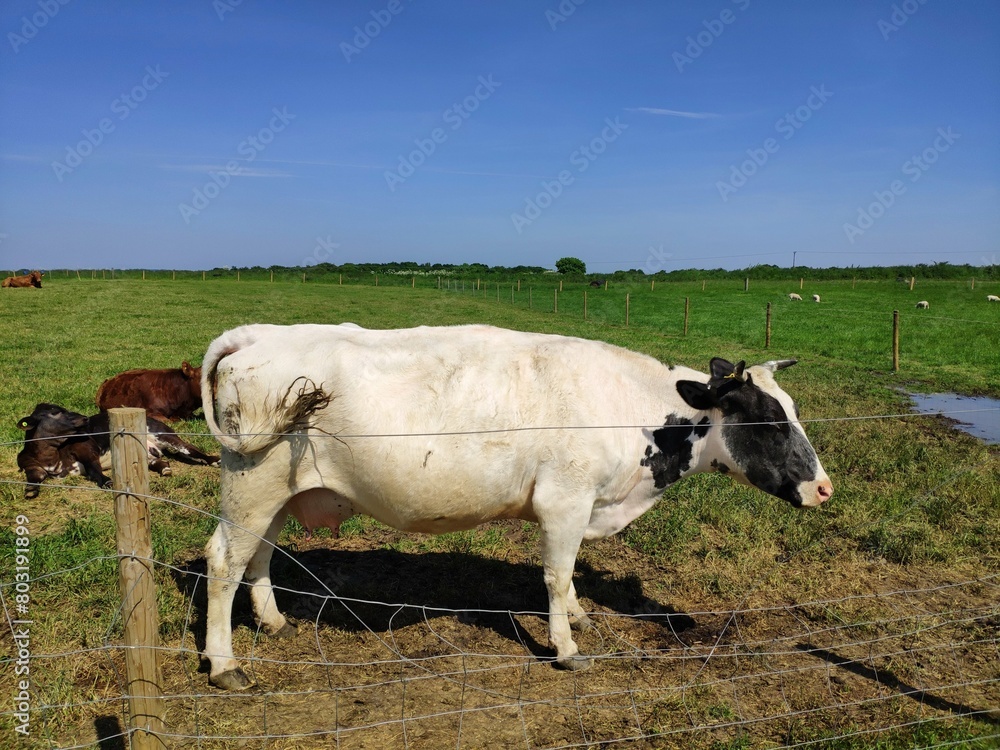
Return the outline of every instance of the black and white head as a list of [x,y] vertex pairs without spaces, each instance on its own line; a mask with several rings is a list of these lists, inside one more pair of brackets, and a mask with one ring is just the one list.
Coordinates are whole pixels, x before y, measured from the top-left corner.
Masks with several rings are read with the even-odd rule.
[[677,391],[689,406],[698,410],[713,411],[720,415],[719,434],[725,456],[720,460],[726,463],[731,476],[800,507],[815,507],[829,499],[833,492],[832,484],[798,420],[798,409],[791,397],[777,385],[773,373],[795,364],[796,360],[771,361],[748,368],[743,360],[735,365],[721,358],[713,358],[710,363],[710,378],[707,384],[694,381],[678,381]]

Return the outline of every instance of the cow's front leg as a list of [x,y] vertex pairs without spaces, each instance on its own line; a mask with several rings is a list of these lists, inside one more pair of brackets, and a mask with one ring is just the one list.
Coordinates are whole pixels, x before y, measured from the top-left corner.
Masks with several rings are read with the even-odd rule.
[[80,462],[88,479],[96,484],[101,488],[108,489],[112,488],[112,480],[103,473],[99,457],[96,455],[88,459],[81,459]]
[[26,477],[27,483],[24,490],[24,499],[30,499],[38,497],[43,481],[47,478],[48,474],[45,470],[38,466],[30,466],[24,469]]
[[571,632],[571,621],[578,620],[583,613],[576,599],[572,578],[576,557],[582,540],[587,518],[579,520],[564,515],[550,519],[540,518],[541,530],[541,549],[545,583],[547,588],[549,601],[549,640],[557,655],[557,664],[564,669],[573,670],[588,669],[593,663],[593,659],[580,654]]

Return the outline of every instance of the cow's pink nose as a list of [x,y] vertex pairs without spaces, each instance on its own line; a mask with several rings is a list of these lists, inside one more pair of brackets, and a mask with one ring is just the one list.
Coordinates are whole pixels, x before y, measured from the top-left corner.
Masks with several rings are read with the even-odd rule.
[[820,503],[827,501],[832,496],[833,492],[832,482],[825,482],[827,483],[822,483],[817,486],[817,495]]

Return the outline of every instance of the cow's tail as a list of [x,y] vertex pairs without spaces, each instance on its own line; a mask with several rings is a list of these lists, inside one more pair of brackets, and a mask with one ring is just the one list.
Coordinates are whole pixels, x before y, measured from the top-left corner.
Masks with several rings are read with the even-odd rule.
[[225,358],[256,343],[272,326],[248,325],[225,332],[210,344],[202,364],[202,397],[204,414],[208,427],[225,449],[246,455],[258,452],[277,442],[284,434],[307,427],[311,416],[333,400],[320,386],[304,376],[296,379],[279,392],[255,393],[243,403],[240,398],[238,383],[224,384],[220,395],[218,378],[219,366]]

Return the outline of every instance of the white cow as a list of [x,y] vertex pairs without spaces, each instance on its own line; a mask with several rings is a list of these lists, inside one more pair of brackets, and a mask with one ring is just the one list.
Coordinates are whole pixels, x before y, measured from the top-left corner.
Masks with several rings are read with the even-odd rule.
[[789,293],[788,297],[792,301],[802,301],[802,297],[799,294],[795,293]]
[[816,294],[812,294],[812,300],[818,304],[821,300],[820,295]]
[[925,300],[921,300],[923,301],[918,301],[915,306],[918,309],[929,309],[929,302]]
[[290,513],[307,528],[336,527],[352,514],[366,514],[400,530],[431,533],[468,529],[496,519],[517,518],[539,523],[544,580],[548,590],[550,639],[561,667],[582,670],[593,662],[580,654],[569,628],[589,625],[571,581],[580,542],[613,535],[653,506],[668,485],[695,472],[720,471],[800,506],[819,506],[834,490],[798,420],[795,403],[776,383],[772,373],[796,362],[788,360],[751,367],[714,358],[710,376],[599,342],[478,326],[376,330],[321,325],[250,325],[225,332],[210,345],[203,362],[203,399],[206,421],[221,444],[221,522],[206,547],[209,601],[205,656],[211,661],[210,682],[224,689],[243,689],[250,684],[232,651],[231,608],[239,580],[247,577],[255,616],[266,633],[286,635],[295,631],[276,607],[269,570],[272,548]]
[[987,295],[987,301],[990,302],[1000,302],[1000,296],[992,295]]

